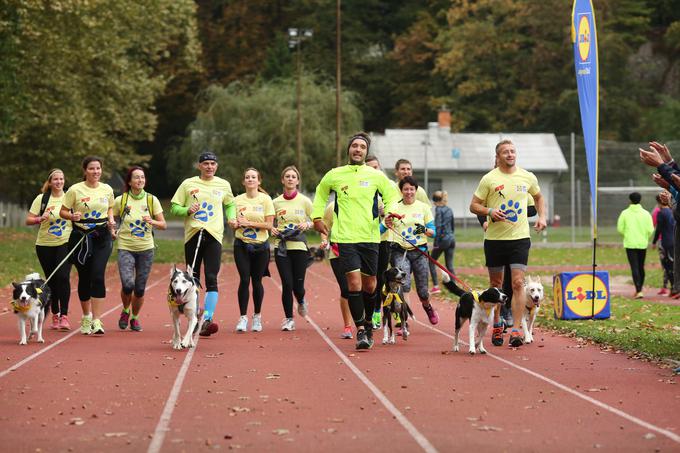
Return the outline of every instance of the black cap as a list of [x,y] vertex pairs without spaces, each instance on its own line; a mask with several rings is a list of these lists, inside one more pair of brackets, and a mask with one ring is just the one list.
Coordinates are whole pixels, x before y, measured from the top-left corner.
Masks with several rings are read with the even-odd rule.
[[217,162],[217,157],[215,153],[211,151],[204,151],[199,155],[198,162],[200,163],[211,160]]

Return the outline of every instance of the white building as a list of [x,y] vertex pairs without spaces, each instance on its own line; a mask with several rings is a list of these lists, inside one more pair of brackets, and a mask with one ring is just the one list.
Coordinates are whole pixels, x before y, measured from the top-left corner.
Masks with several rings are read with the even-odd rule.
[[568,170],[567,163],[554,134],[546,133],[450,133],[450,112],[443,111],[439,113],[439,122],[428,123],[428,130],[418,129],[387,129],[384,134],[372,134],[371,153],[376,155],[388,176],[394,178],[394,163],[401,158],[407,159],[412,163],[414,175],[430,196],[435,190],[444,190],[448,193],[449,205],[453,210],[456,219],[474,218],[468,209],[474,191],[481,177],[493,168],[495,157],[495,146],[500,140],[511,139],[517,148],[517,165],[535,174],[548,207],[547,220],[552,219],[554,200],[553,182],[560,173]]

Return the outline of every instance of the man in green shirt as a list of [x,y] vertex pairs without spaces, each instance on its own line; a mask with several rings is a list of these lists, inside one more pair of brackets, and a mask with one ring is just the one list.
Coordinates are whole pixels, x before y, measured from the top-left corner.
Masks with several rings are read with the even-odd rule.
[[646,255],[646,250],[654,230],[653,222],[651,214],[640,205],[641,197],[639,192],[634,192],[629,195],[629,199],[631,203],[628,208],[622,211],[617,222],[617,230],[623,237],[623,243],[630,266],[635,287],[635,292],[634,297],[638,299],[643,298],[642,288],[644,283],[645,275],[644,266]]
[[[315,229],[321,233],[328,235],[328,229],[322,220],[325,208],[331,192],[335,192],[333,215],[333,229],[330,241],[338,244],[340,262],[346,275],[349,290],[348,299],[350,310],[357,329],[356,349],[369,349],[373,346],[371,317],[378,295],[376,285],[376,277],[380,236],[379,223],[380,219],[378,202],[381,197],[387,213],[392,212],[389,208],[399,200],[399,194],[385,174],[366,165],[365,161],[370,145],[370,137],[365,133],[361,132],[350,138],[348,149],[349,164],[331,170],[323,177],[316,189],[312,213]],[[386,222],[391,225],[391,219],[388,215]]]

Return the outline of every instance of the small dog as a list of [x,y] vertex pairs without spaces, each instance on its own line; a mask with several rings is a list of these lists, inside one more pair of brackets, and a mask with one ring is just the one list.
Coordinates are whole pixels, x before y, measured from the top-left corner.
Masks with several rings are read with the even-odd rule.
[[508,298],[499,288],[491,287],[480,293],[476,291],[466,292],[461,292],[460,288],[451,281],[449,275],[442,272],[442,281],[445,287],[455,294],[461,294],[460,298],[455,314],[455,334],[453,346],[453,351],[459,352],[459,334],[465,321],[469,321],[469,353],[473,355],[478,352],[482,354],[487,354],[483,342],[488,326],[493,324],[495,309],[500,309],[500,305],[506,302]]
[[[192,268],[189,264],[186,271],[178,270],[174,265],[171,274],[171,278],[168,293],[168,303],[173,321],[173,332],[172,345],[173,349],[179,349],[193,347],[195,346],[193,337],[194,331],[198,323],[198,288],[193,276]],[[181,338],[180,327],[180,314],[184,314],[188,321],[187,329],[183,338]]]
[[[46,312],[49,308],[50,304],[50,289],[40,277],[38,273],[33,273],[26,276],[24,281],[19,283],[13,282],[13,297],[12,304],[13,310],[18,318],[18,326],[20,337],[19,345],[26,345],[28,340],[36,335],[38,343],[44,343],[42,332]],[[27,320],[30,321],[30,333],[27,340],[25,326]]]
[[408,320],[409,316],[415,319],[408,303],[404,298],[402,286],[407,273],[397,267],[391,267],[384,272],[384,282],[383,293],[385,299],[382,305],[383,311],[384,335],[382,344],[395,344],[395,332],[392,326],[392,318],[394,314],[398,315],[401,322],[402,336],[406,341],[410,333],[408,329]]
[[539,276],[537,277],[529,276],[525,283],[526,303],[523,311],[522,324],[524,335],[524,342],[528,344],[533,342],[533,326],[542,301],[544,297],[544,289]]

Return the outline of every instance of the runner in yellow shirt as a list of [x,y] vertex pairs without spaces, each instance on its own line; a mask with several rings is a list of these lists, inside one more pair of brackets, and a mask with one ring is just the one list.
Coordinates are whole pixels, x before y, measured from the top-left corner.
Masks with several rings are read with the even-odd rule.
[[71,264],[69,260],[64,261],[68,253],[68,239],[71,233],[71,223],[60,218],[59,214],[64,196],[65,175],[61,169],[51,169],[42,188],[42,193],[37,196],[31,205],[26,220],[26,225],[40,225],[35,245],[37,255],[46,279],[54,272],[57,266],[61,264],[59,268],[48,282],[52,299],[51,307],[52,313],[52,322],[49,328],[69,331],[70,327],[68,312],[71,288],[70,287],[70,274]]
[[276,216],[274,220],[276,225],[271,231],[275,241],[275,261],[281,279],[282,289],[282,301],[285,318],[281,326],[282,331],[290,331],[295,330],[295,323],[293,317],[293,294],[298,301],[298,314],[303,317],[307,315],[307,305],[305,301],[305,285],[306,269],[311,259],[305,233],[313,225],[310,218],[312,209],[312,203],[310,199],[298,191],[301,178],[298,169],[294,166],[289,166],[282,171],[281,180],[283,187],[283,194],[273,200]]
[[249,296],[249,285],[252,281],[253,293],[254,313],[252,319],[252,331],[257,332],[262,330],[261,308],[264,295],[264,289],[262,283],[263,276],[269,276],[268,266],[270,258],[269,237],[269,232],[272,228],[275,215],[274,205],[271,198],[261,187],[261,176],[258,170],[249,167],[244,173],[243,184],[247,192],[235,198],[237,216],[229,221],[229,225],[235,229],[234,258],[240,278],[238,290],[238,297],[240,316],[236,326],[236,332],[246,332],[248,323],[247,312]]
[[185,260],[187,266],[194,264],[193,271],[195,277],[199,282],[201,262],[204,268],[206,293],[204,299],[203,321],[200,330],[200,336],[210,336],[218,331],[218,325],[213,320],[214,311],[218,302],[218,288],[217,277],[221,265],[222,243],[224,228],[224,213],[229,219],[235,216],[231,186],[228,181],[216,176],[218,166],[217,157],[214,152],[207,150],[199,155],[198,166],[201,175],[186,179],[180,184],[171,201],[171,211],[173,215],[184,217],[185,236],[184,240]]
[[146,285],[153,261],[154,255],[154,244],[153,229],[165,230],[166,225],[161,204],[157,198],[145,191],[146,176],[143,167],[133,166],[126,174],[123,194],[114,200],[114,215],[120,219],[120,227],[117,238],[118,252],[118,268],[122,286],[121,293],[123,308],[120,315],[118,324],[120,329],[125,330],[129,326],[132,331],[142,331],[139,314],[143,304]]

